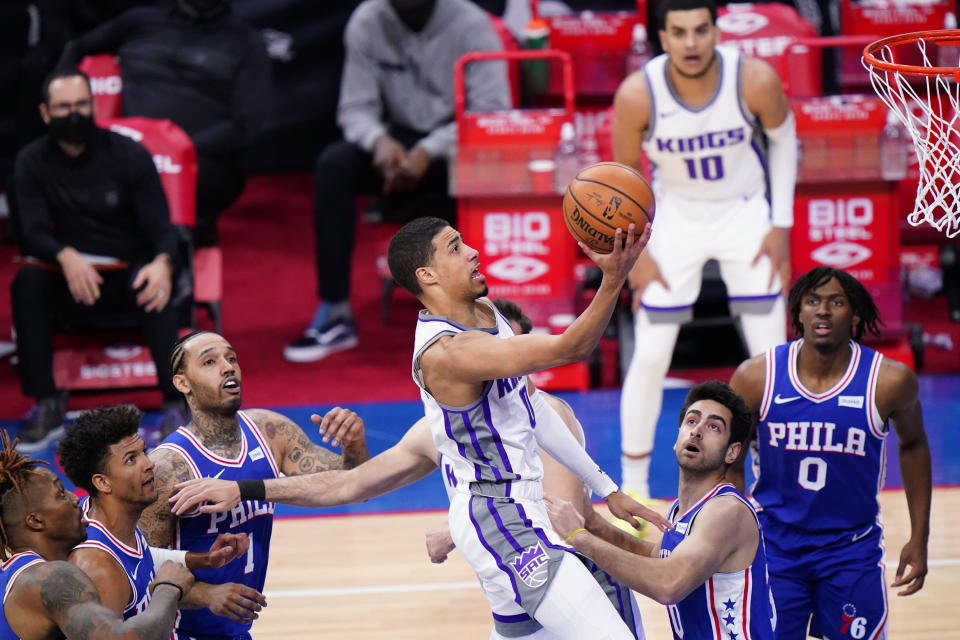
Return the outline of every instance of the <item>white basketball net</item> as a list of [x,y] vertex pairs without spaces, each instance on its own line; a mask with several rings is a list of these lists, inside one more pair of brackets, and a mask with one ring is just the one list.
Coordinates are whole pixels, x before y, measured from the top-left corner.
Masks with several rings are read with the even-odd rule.
[[[960,234],[960,131],[957,124],[960,117],[960,89],[951,76],[921,76],[876,68],[864,59],[863,63],[870,74],[872,85],[876,92],[911,134],[919,169],[919,181],[914,209],[906,218],[915,227],[926,222],[951,238]],[[926,42],[919,38],[916,43],[926,67],[937,67],[928,52]],[[875,57],[884,62],[894,62],[891,46],[885,46],[873,52]],[[937,46],[930,46],[931,54],[935,57]]]

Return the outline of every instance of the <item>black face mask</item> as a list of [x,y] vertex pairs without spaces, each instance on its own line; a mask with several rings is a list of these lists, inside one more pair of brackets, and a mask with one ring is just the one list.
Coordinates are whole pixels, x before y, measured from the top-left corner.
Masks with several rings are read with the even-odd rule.
[[51,117],[48,126],[50,136],[55,140],[73,144],[84,145],[90,140],[96,129],[92,115],[84,115],[75,111],[65,116],[57,117]]
[[229,5],[229,0],[177,0],[180,11],[191,18],[201,20],[214,18],[224,13]]
[[432,15],[437,0],[390,0],[390,3],[396,13],[405,26],[412,31],[417,32],[421,31],[426,25]]

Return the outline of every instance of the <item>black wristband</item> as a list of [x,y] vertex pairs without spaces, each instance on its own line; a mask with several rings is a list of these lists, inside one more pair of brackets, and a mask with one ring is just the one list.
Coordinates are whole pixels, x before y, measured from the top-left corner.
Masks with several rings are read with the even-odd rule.
[[178,602],[182,600],[185,592],[182,586],[172,581],[162,580],[154,582],[154,590],[161,585],[166,585],[174,587],[178,589],[179,593]]
[[241,500],[252,500],[265,501],[265,485],[263,479],[244,479],[237,481],[240,493]]

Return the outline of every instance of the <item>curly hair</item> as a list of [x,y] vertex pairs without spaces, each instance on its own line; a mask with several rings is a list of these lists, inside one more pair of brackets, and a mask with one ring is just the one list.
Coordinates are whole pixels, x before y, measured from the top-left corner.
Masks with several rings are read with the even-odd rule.
[[110,446],[137,433],[143,413],[129,403],[110,407],[99,408],[83,412],[77,419],[58,444],[57,452],[66,475],[77,486],[82,488],[95,497],[98,493],[92,482],[92,477],[96,474],[104,472]]
[[730,437],[729,444],[739,443],[744,444],[750,436],[752,427],[752,415],[743,398],[738,394],[727,384],[716,380],[710,380],[694,386],[688,393],[684,401],[679,417],[679,424],[681,424],[690,406],[701,400],[712,400],[727,408],[731,413]]
[[880,335],[879,325],[885,325],[880,318],[878,309],[872,297],[863,284],[845,271],[827,266],[818,266],[799,277],[792,287],[788,299],[792,326],[798,338],[803,336],[803,325],[799,318],[801,305],[808,294],[826,284],[832,279],[836,279],[842,288],[854,312],[861,319],[853,328],[853,339],[858,343],[867,331],[876,337]]
[[50,465],[45,460],[34,460],[15,450],[20,438],[15,438],[11,443],[9,435],[6,430],[0,430],[0,489],[0,560],[4,561],[8,559],[12,550],[6,531],[8,523],[6,521],[9,497],[15,494],[24,496],[25,487],[29,480],[29,476],[35,473],[37,465]]

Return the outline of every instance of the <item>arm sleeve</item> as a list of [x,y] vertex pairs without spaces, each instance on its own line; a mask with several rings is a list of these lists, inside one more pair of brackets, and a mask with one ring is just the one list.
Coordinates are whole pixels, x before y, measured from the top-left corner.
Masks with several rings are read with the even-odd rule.
[[229,118],[195,134],[192,138],[197,152],[214,155],[226,155],[251,143],[260,132],[269,118],[271,107],[271,82],[270,65],[262,39],[257,34],[252,34],[247,50],[241,53],[243,59],[233,83],[229,109],[230,114]]
[[773,129],[763,129],[769,143],[768,154],[772,221],[774,227],[789,228],[793,226],[794,196],[797,175],[798,153],[795,120],[792,112],[788,112],[786,119],[778,126]]
[[116,54],[119,48],[124,41],[133,21],[130,11],[121,15],[95,28],[67,43],[57,65],[58,68],[69,68],[76,67],[85,56],[106,53]]
[[185,557],[187,552],[183,550],[179,551],[169,549],[150,546],[149,549],[155,566],[158,568],[166,561],[172,561],[186,567],[186,561]]
[[135,212],[155,256],[164,253],[168,254],[172,263],[177,265],[178,255],[178,243],[176,231],[171,223],[167,199],[161,181],[149,152],[137,143],[129,141],[127,162],[132,187]]
[[368,151],[372,151],[375,140],[387,129],[382,119],[382,106],[379,93],[378,70],[376,63],[364,47],[364,41],[371,36],[364,33],[364,25],[358,20],[359,14],[355,13],[346,27],[344,39],[345,55],[337,114],[337,121],[343,131],[344,139]]
[[21,154],[16,163],[15,174],[15,193],[21,253],[49,262],[56,262],[56,256],[66,245],[58,240],[54,235],[52,219],[43,192],[40,168],[33,158],[28,158]]
[[534,393],[530,400],[535,412],[536,422],[534,433],[537,442],[547,453],[569,469],[576,475],[597,495],[605,497],[617,490],[617,485],[598,466],[590,457],[568,429],[561,418],[544,400],[541,393]]
[[[506,63],[501,61],[470,62],[464,69],[464,85],[466,94],[467,110],[485,112],[509,109],[511,105],[510,91],[506,70]],[[463,42],[463,53],[478,51],[503,51],[503,44],[494,30],[488,18],[481,16],[480,21],[463,30],[460,38]],[[433,130],[418,143],[432,157],[449,157],[455,147],[457,139],[457,129],[454,121]]]

